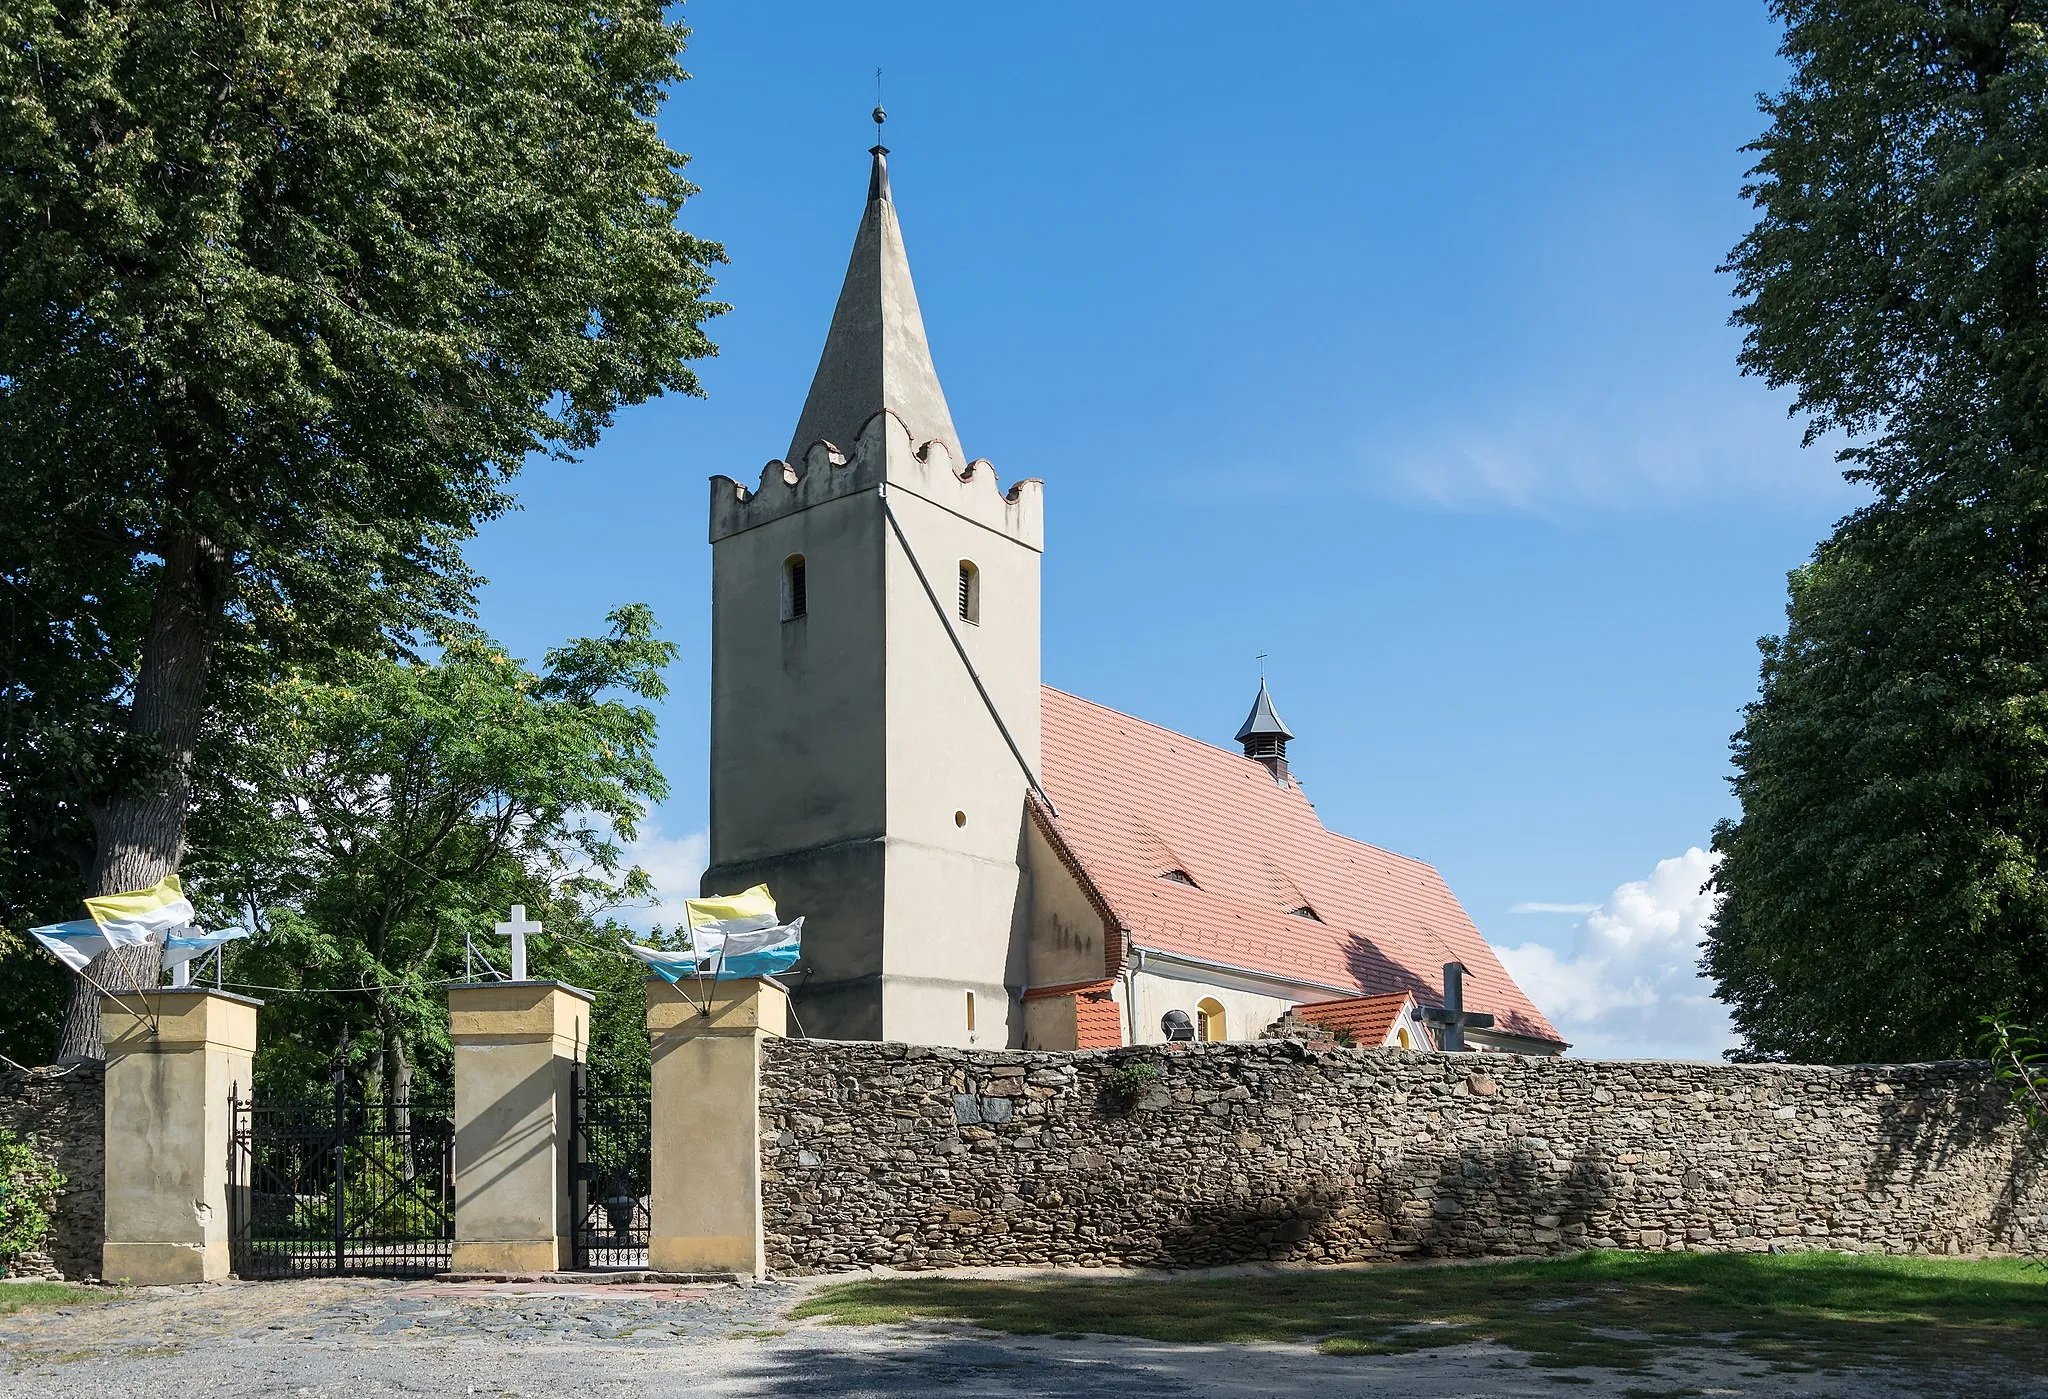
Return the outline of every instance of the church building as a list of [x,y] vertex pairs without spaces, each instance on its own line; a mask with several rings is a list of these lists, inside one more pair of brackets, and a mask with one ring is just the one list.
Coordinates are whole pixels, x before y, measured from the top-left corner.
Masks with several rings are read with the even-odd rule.
[[1471,1048],[1555,1055],[1566,1045],[1512,980],[1433,867],[1326,830],[1288,766],[1289,733],[1264,683],[1229,752],[1041,684],[1040,571],[1044,545],[1044,483],[1027,478],[1002,489],[990,462],[965,454],[931,358],[889,182],[886,147],[876,146],[862,222],[817,370],[785,457],[769,462],[754,485],[714,476],[710,512],[714,581],[709,895],[767,882],[785,913],[805,916],[803,962],[786,977],[803,1034],[976,1047],[1089,1048],[1194,1037],[1255,1040],[1291,1012],[1350,1043],[1421,1048],[1433,1043],[1421,1011],[1444,1004],[1444,963],[1462,963],[1465,1009],[1493,1015],[1492,1027],[1465,1031]]

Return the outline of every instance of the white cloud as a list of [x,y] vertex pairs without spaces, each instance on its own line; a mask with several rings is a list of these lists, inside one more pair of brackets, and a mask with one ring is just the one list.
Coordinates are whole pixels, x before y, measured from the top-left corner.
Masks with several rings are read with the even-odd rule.
[[1751,383],[1670,372],[1672,382],[1603,387],[1595,375],[1560,378],[1532,370],[1537,382],[1524,397],[1417,409],[1384,422],[1379,438],[1361,443],[1362,485],[1395,500],[1439,509],[1555,513],[1586,505],[1668,507],[1727,497],[1852,498],[1856,489],[1842,482],[1832,442],[1801,449],[1798,424],[1787,421],[1781,401]]
[[617,910],[617,916],[627,925],[644,931],[658,924],[669,928],[683,920],[682,901],[699,893],[699,879],[708,861],[708,830],[675,837],[665,836],[657,824],[650,820],[642,825],[640,836],[626,848],[626,860],[646,870],[656,886],[653,902]]
[[1577,930],[1569,957],[1537,942],[1496,949],[1503,963],[1535,1004],[1551,1019],[1579,1057],[1717,1059],[1736,1042],[1725,1006],[1712,998],[1712,986],[1699,972],[1699,948],[1716,899],[1702,889],[1716,857],[1696,847],[1677,857],[1660,861],[1648,878],[1622,885],[1590,912]]
[[1583,914],[1591,913],[1602,907],[1596,903],[1569,903],[1536,901],[1519,903],[1513,906],[1511,911],[1517,913]]

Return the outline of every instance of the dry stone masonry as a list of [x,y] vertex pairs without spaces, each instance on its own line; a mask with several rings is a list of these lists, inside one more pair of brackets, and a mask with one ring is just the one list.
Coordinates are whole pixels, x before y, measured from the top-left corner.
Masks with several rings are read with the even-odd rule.
[[0,1075],[0,1126],[25,1141],[34,1152],[52,1163],[66,1180],[58,1195],[50,1238],[42,1252],[14,1259],[8,1271],[21,1276],[53,1276],[75,1281],[99,1276],[104,1216],[103,1145],[103,1081],[99,1065],[83,1064],[64,1070],[8,1071]]
[[882,1043],[769,1040],[762,1067],[763,1203],[769,1266],[787,1272],[978,1265],[1208,1265],[1247,1260],[1348,1261],[1424,1256],[1545,1255],[1586,1247],[1752,1251],[1771,1249],[2048,1254],[2048,1169],[1982,1063],[1832,1068],[1736,1066],[1331,1049],[1270,1042],[1054,1053],[969,1051]]

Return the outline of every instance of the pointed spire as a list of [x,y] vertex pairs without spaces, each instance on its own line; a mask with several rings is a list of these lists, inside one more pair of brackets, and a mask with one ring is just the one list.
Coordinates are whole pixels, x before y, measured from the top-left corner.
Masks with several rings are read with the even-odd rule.
[[1246,757],[1262,763],[1271,771],[1276,781],[1284,783],[1288,780],[1286,745],[1294,736],[1277,714],[1266,683],[1262,676],[1259,691],[1249,715],[1234,737],[1242,744]]
[[850,455],[863,428],[875,414],[886,409],[900,418],[916,445],[935,439],[945,444],[957,466],[966,463],[931,356],[890,189],[886,148],[878,143],[872,150],[871,176],[867,202],[827,339],[786,460],[799,461],[812,443],[824,438]]

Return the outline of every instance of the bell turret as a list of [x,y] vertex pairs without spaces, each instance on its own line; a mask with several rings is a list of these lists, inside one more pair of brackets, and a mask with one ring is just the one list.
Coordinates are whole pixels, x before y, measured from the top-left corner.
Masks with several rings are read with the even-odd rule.
[[1294,736],[1277,714],[1264,678],[1251,711],[1235,737],[1242,746],[1245,756],[1264,765],[1272,774],[1276,782],[1286,783],[1289,779],[1286,745]]

